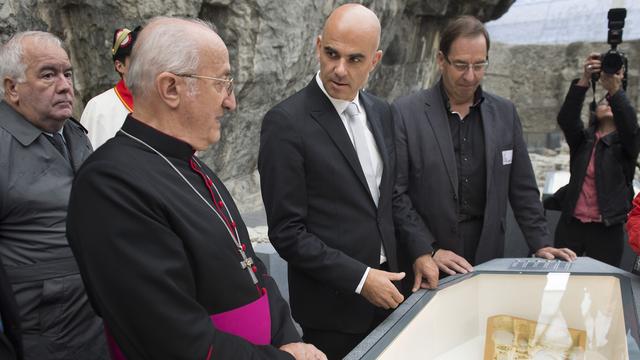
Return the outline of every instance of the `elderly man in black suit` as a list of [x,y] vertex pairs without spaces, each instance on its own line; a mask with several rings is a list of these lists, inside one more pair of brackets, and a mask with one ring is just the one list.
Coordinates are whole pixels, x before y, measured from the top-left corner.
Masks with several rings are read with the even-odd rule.
[[[269,111],[263,121],[258,165],[271,242],[282,257],[288,262],[291,306],[294,318],[302,325],[304,340],[315,345],[331,359],[341,358],[389,313],[385,309],[396,308],[404,299],[397,286],[405,273],[398,273],[397,247],[391,211],[394,168],[393,126],[389,104],[362,90],[370,74],[383,54],[378,48],[380,36],[380,24],[375,14],[361,5],[347,4],[336,9],[327,19],[322,33],[317,40],[317,54],[321,69],[307,86]],[[413,287],[433,287],[437,286],[437,268],[421,241],[407,246],[412,262],[425,281]]]
[[531,163],[523,137],[521,124],[515,107],[510,101],[484,91],[480,85],[488,63],[489,36],[482,23],[474,17],[464,16],[452,21],[442,32],[437,60],[442,76],[436,86],[397,99],[392,106],[396,130],[397,174],[395,194],[398,198],[394,214],[400,240],[427,243],[441,272],[445,274],[465,273],[472,270],[473,265],[504,256],[506,208],[509,201],[530,248],[537,256],[549,259],[557,258],[572,260],[576,256],[570,249],[553,249]]

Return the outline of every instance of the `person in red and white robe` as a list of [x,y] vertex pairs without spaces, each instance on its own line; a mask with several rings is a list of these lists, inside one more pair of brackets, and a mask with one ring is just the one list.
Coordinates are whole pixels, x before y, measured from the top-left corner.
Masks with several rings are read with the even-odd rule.
[[120,80],[115,86],[91,99],[87,104],[82,114],[80,122],[88,131],[88,136],[93,147],[95,149],[105,143],[108,139],[112,138],[121,127],[124,122],[127,115],[133,111],[133,99],[129,90],[125,85],[125,81],[129,65],[129,57],[138,33],[142,28],[138,27],[132,31],[125,28],[117,29],[114,33],[113,40],[112,55],[116,72],[120,75]]

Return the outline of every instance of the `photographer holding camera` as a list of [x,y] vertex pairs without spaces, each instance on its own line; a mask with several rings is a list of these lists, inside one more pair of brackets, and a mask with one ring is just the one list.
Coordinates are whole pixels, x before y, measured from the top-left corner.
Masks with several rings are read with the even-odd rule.
[[[586,58],[581,78],[573,81],[557,118],[560,127],[570,148],[570,183],[558,191],[553,197],[560,202],[562,214],[555,233],[555,247],[569,247],[579,255],[586,255],[614,266],[619,266],[622,254],[624,237],[623,226],[630,208],[633,195],[632,183],[636,162],[640,148],[640,137],[635,110],[631,105],[623,87],[624,66],[612,70],[602,67],[601,54],[593,53]],[[595,81],[599,76],[602,87],[608,92],[604,98],[591,104],[589,124],[586,129],[580,117],[581,109],[591,81]]]

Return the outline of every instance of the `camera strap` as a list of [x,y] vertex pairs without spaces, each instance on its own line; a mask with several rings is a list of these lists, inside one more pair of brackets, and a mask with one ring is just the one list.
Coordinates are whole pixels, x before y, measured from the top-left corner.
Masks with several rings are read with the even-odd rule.
[[591,112],[595,112],[597,106],[596,93],[596,81],[598,80],[591,79],[590,83],[591,83],[593,98],[593,99],[590,105],[590,110]]

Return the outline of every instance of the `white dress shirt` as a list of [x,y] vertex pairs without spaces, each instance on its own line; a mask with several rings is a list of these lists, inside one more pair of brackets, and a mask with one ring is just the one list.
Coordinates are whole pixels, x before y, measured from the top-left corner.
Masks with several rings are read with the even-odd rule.
[[[375,174],[376,179],[375,183],[378,189],[370,189],[371,196],[379,196],[379,189],[383,168],[383,163],[374,138],[367,121],[366,111],[359,101],[359,91],[353,100],[349,101],[332,98],[327,92],[321,80],[319,71],[315,77],[317,84],[333,105],[341,120],[353,145],[354,142],[353,135],[351,131],[345,111],[348,105],[353,102],[358,108],[360,112],[359,119],[367,124],[367,132],[366,136],[367,142],[368,152]],[[370,270],[368,266],[355,291],[359,295]],[[381,244],[380,257],[380,264],[386,262],[386,257],[383,246]],[[378,204],[378,199],[374,199],[374,203]]]

